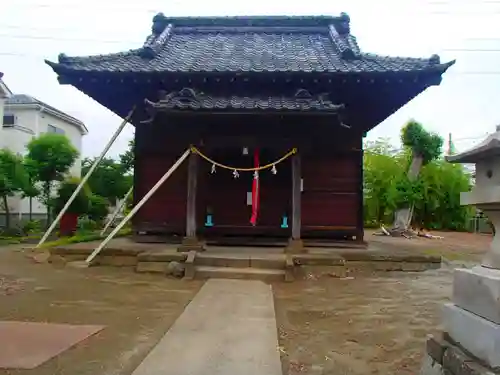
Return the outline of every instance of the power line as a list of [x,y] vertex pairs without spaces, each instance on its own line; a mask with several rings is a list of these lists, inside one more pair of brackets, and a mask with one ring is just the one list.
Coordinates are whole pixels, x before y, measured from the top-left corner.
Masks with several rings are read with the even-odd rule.
[[[141,45],[144,41],[117,40],[108,39],[76,38],[72,37],[68,38],[42,35],[8,34],[0,34],[0,38],[20,39],[37,40],[65,41],[80,42],[101,43],[112,44],[135,43],[133,44]],[[441,50],[444,52],[500,52],[500,47],[498,48],[491,48],[487,49],[483,48],[445,48]],[[500,37],[496,40],[500,41]]]
[[473,141],[476,140],[484,139],[492,133],[485,133],[479,136],[468,137],[460,138],[454,138],[453,141],[454,142]]
[[[0,29],[31,31],[80,31],[83,29],[79,28],[53,27],[35,27],[16,25],[0,25]],[[9,38],[36,39],[58,39],[65,40],[69,38],[62,38],[49,36],[45,36],[18,34],[4,34],[0,34],[1,37]],[[500,36],[496,37],[474,37],[460,38],[460,42],[500,42]],[[446,51],[457,52],[491,51],[494,52],[500,50],[500,49],[486,49],[482,48],[478,49],[468,48],[447,48]],[[107,43],[119,43],[122,41],[116,40],[106,40]],[[101,39],[83,39],[90,41],[104,41]],[[79,41],[82,39],[76,39]]]
[[[157,8],[131,7],[127,6],[122,6],[118,7],[114,6],[93,6],[92,9],[107,10],[112,10],[114,13],[119,12],[138,12],[157,13],[166,8],[180,4],[182,1],[172,1],[167,7],[162,6]],[[57,8],[60,10],[88,8],[87,4],[55,4],[33,3],[14,3],[9,6],[13,9],[16,7],[23,9],[28,8],[44,8],[48,9]],[[481,15],[483,12],[471,11],[450,12],[449,10],[444,11],[442,10],[423,12],[421,4],[419,7],[421,13],[427,15],[463,15],[467,16],[476,15]],[[500,5],[500,1],[492,0],[477,0],[468,4],[460,4],[472,6],[477,9],[479,5]],[[453,7],[457,7],[457,3],[438,1],[428,1],[424,4],[431,7],[433,6],[442,7],[442,6]],[[500,9],[490,10],[488,9],[483,15],[500,14]],[[414,10],[412,13],[415,14]]]
[[461,48],[459,49],[443,49],[443,51],[450,52],[496,52],[500,52],[500,48],[493,48],[489,49],[481,48],[473,48],[475,49],[469,48]]
[[26,39],[41,40],[65,41],[81,42],[104,43],[133,43],[140,44],[144,42],[144,39],[142,42],[138,41],[137,42],[128,40],[127,41],[123,40],[111,40],[103,39],[71,38],[55,37],[51,36],[31,35],[22,35],[0,34],[0,38]]

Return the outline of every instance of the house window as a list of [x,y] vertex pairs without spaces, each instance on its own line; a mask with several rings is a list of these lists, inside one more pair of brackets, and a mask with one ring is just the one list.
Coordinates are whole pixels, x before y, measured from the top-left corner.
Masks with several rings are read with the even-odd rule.
[[13,127],[15,124],[16,123],[16,119],[15,115],[9,114],[7,114],[3,116],[3,127]]
[[64,130],[57,127],[49,124],[48,127],[48,133],[64,134],[65,134]]

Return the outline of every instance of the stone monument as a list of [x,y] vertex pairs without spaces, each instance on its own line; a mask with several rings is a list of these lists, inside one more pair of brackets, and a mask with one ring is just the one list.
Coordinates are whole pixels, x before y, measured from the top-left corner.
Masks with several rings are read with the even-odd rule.
[[476,183],[470,192],[461,192],[461,205],[475,205],[490,219],[496,230],[488,252],[480,265],[469,269],[454,269],[452,302],[444,305],[443,314],[444,333],[441,338],[431,337],[427,342],[427,353],[420,375],[450,375],[495,374],[500,373],[500,126],[497,126],[496,131],[477,146],[463,153],[447,157],[447,161],[454,163],[474,163],[476,167]]

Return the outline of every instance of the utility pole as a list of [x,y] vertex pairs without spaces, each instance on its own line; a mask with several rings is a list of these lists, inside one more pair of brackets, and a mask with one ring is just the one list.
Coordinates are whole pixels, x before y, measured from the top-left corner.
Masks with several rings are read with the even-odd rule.
[[454,152],[453,147],[452,137],[452,133],[450,131],[448,138],[448,146],[447,155],[450,156]]

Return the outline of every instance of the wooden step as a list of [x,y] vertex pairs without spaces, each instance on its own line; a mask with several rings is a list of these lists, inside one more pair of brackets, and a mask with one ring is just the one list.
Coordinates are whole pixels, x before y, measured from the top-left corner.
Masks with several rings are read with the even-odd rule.
[[283,281],[285,278],[285,270],[266,269],[247,267],[244,268],[230,267],[195,266],[195,279],[202,279],[212,278],[233,279],[260,280],[262,281],[269,282]]
[[246,247],[250,246],[255,247],[276,247],[280,248],[286,246],[288,240],[284,239],[274,239],[255,237],[223,237],[221,238],[207,238],[205,243],[209,246],[223,246]]
[[285,265],[285,261],[284,256],[249,255],[225,254],[220,254],[198,253],[195,259],[195,265],[215,267],[225,267],[246,268],[269,269],[284,269]]
[[368,244],[364,242],[346,241],[340,241],[318,240],[314,240],[304,240],[304,246],[307,248],[327,248],[340,249],[344,248],[349,249],[366,249]]

